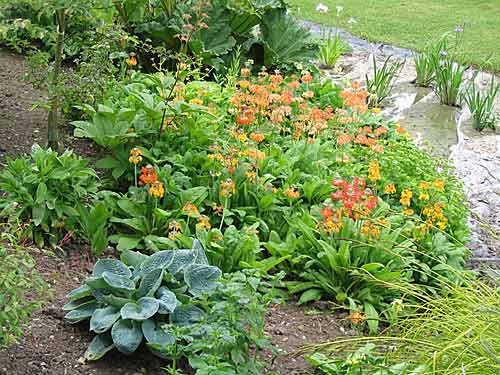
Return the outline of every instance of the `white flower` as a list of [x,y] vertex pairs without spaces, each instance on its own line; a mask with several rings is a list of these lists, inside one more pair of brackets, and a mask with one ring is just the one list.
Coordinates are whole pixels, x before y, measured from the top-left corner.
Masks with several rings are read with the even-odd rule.
[[328,6],[325,5],[321,3],[319,3],[316,7],[316,11],[320,13],[327,13],[329,9]]
[[462,33],[464,30],[462,26],[458,25],[457,25],[454,30],[455,33]]
[[347,22],[349,24],[353,24],[357,23],[357,20],[355,18],[351,17],[350,17]]
[[336,6],[336,11],[338,16],[343,10],[345,8],[342,6]]

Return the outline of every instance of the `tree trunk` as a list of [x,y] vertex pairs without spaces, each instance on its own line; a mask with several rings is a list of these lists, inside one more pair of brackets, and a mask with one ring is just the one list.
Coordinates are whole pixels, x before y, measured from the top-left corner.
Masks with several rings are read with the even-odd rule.
[[60,90],[58,82],[61,68],[65,34],[66,20],[65,9],[59,9],[56,11],[56,15],[58,26],[58,30],[54,66],[49,86],[50,104],[50,109],[48,117],[48,147],[57,151],[59,148],[59,126],[58,122],[59,118],[59,106],[60,102],[59,93]]

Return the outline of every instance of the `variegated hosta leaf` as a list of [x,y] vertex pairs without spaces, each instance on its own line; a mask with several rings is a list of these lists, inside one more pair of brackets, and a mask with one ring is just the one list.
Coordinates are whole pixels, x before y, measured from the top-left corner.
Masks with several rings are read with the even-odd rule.
[[143,279],[141,280],[140,285],[136,293],[136,298],[140,298],[145,296],[152,297],[156,291],[157,291],[161,284],[163,276],[163,269],[156,269],[144,275]]
[[170,264],[167,265],[167,268],[170,273],[174,275],[181,271],[190,265],[194,263],[196,255],[193,251],[189,250],[173,250],[174,256]]
[[67,303],[63,306],[63,311],[69,311],[74,310],[82,306],[83,305],[96,300],[92,296],[88,296],[80,299],[71,301]]
[[142,332],[148,343],[162,346],[171,345],[175,344],[175,337],[160,327],[165,323],[158,323],[150,319],[142,322]]
[[142,331],[140,327],[140,323],[130,320],[125,320],[121,319],[114,324],[111,331],[111,335],[115,346],[119,351],[125,354],[130,354],[136,351],[140,345],[143,338]]
[[102,275],[103,278],[107,285],[113,289],[119,290],[122,291],[131,291],[135,290],[135,283],[130,279],[126,277],[111,273],[110,273],[106,271]]
[[101,358],[108,352],[114,348],[115,346],[111,337],[108,332],[108,334],[102,334],[95,336],[85,353],[84,358],[89,361],[93,361],[97,360]]
[[96,263],[93,270],[93,277],[101,277],[105,271],[106,272],[125,277],[130,279],[131,275],[131,271],[125,264],[118,260],[114,259],[99,259]]
[[108,288],[108,284],[107,284],[102,276],[100,277],[92,277],[88,278],[85,282],[92,290],[103,289],[104,289]]
[[134,302],[134,300],[126,298],[118,297],[111,294],[107,295],[102,296],[102,298],[103,302],[110,305],[121,309],[124,305],[130,302]]
[[121,311],[121,315],[123,319],[129,319],[142,321],[148,319],[157,313],[159,307],[159,303],[156,299],[149,297],[144,297],[139,299],[136,303],[128,303],[122,307]]
[[94,312],[97,308],[97,304],[95,301],[91,301],[87,303],[82,305],[78,308],[73,310],[66,314],[64,318],[69,322],[73,324],[88,319],[92,316]]
[[173,313],[170,315],[170,319],[171,323],[180,326],[185,326],[193,324],[199,322],[203,319],[205,314],[202,309],[194,305],[181,305],[177,306]]
[[186,283],[189,287],[189,292],[195,296],[212,291],[218,286],[217,280],[219,280],[222,274],[221,270],[217,267],[205,265],[195,265],[197,264],[189,266],[184,273],[184,279]]
[[130,250],[126,250],[121,253],[121,254],[120,258],[123,263],[136,269],[139,268],[142,263],[147,259],[148,259],[148,256],[139,252],[137,252]]
[[114,324],[120,317],[120,311],[118,308],[111,306],[99,309],[96,309],[93,314],[90,321],[90,330],[95,332],[99,334],[105,332],[111,328]]
[[195,263],[198,264],[203,264],[208,265],[209,263],[204,249],[200,241],[196,239],[193,242],[192,251],[195,255]]
[[175,294],[165,287],[160,287],[156,294],[158,302],[159,300],[159,305],[158,314],[167,314],[172,313],[175,309],[178,303],[177,299]]
[[175,251],[171,250],[167,250],[165,251],[161,251],[156,253],[152,255],[141,264],[141,269],[143,274],[146,274],[156,269],[165,269],[173,260]]
[[91,296],[92,294],[92,289],[87,285],[83,285],[71,291],[67,296],[67,297],[70,301],[74,301],[80,299],[84,297]]

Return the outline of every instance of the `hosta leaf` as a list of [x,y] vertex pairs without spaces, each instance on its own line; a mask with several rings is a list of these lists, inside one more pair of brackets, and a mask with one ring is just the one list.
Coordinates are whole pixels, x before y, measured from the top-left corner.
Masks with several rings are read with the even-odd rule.
[[130,320],[124,320],[122,319],[115,323],[112,328],[111,333],[114,344],[117,349],[121,352],[125,354],[129,354],[134,352],[140,345],[142,341],[143,337],[141,329],[140,324],[134,321]]
[[92,289],[87,285],[83,285],[71,291],[67,296],[68,300],[74,301],[80,299],[84,297],[91,296],[92,294]]
[[200,241],[196,239],[193,242],[192,250],[195,255],[195,263],[208,265],[209,263],[204,249]]
[[172,313],[175,309],[178,303],[176,295],[165,287],[161,287],[157,292],[156,295],[158,299],[159,303],[159,307],[158,312],[160,314],[167,314]]
[[138,289],[136,293],[136,298],[146,297],[144,296],[152,297],[156,291],[157,291],[161,284],[163,276],[163,269],[156,269],[146,274],[141,281]]
[[148,260],[148,256],[141,253],[130,250],[126,250],[121,253],[121,257],[120,258],[123,263],[134,268],[139,268],[143,261],[144,262],[147,258]]
[[102,298],[103,302],[112,306],[119,308],[121,308],[126,304],[130,302],[135,302],[131,299],[125,298],[115,296],[111,294],[107,295],[102,296]]
[[85,353],[84,358],[89,361],[95,361],[101,358],[108,352],[114,348],[115,346],[111,337],[109,334],[102,334],[95,336]]
[[157,323],[150,319],[149,320],[143,321],[141,326],[143,334],[146,339],[148,343],[163,346],[169,345],[173,345],[176,341],[173,335],[172,335],[161,328],[162,323]]
[[101,259],[96,262],[93,271],[93,277],[101,277],[105,271],[106,272],[110,273],[129,278],[131,277],[131,272],[129,268],[125,264],[118,260],[114,259]]
[[103,277],[89,277],[89,278],[85,280],[85,282],[93,291],[95,290],[102,289],[106,289],[108,288],[108,284],[106,282]]
[[212,291],[218,286],[217,280],[221,277],[222,273],[220,269],[216,267],[212,266],[204,265],[192,265],[186,269],[184,275],[184,279],[189,288],[190,293],[195,296]]
[[90,321],[90,330],[95,332],[99,334],[109,330],[120,317],[120,311],[118,308],[111,306],[99,309],[96,309],[93,314]]
[[143,297],[135,303],[128,303],[122,307],[121,311],[121,315],[123,319],[141,320],[145,320],[151,317],[156,314],[159,308],[159,303],[156,299],[149,297]]
[[203,310],[197,306],[191,305],[181,305],[177,306],[173,313],[170,315],[170,319],[171,323],[180,326],[185,326],[193,324],[199,322],[203,319],[205,314]]
[[94,312],[97,308],[97,304],[94,300],[83,305],[78,308],[73,310],[66,314],[64,318],[69,322],[73,324],[73,323],[77,323],[84,320],[91,318]]
[[88,296],[81,299],[76,300],[66,303],[63,307],[63,311],[70,311],[78,308],[82,306],[87,303],[95,301],[95,300],[92,296]]
[[167,250],[156,253],[152,255],[146,260],[141,264],[141,269],[144,275],[156,269],[165,269],[172,261],[175,255],[175,250]]
[[135,285],[134,281],[126,277],[111,273],[105,272],[103,274],[103,278],[106,283],[110,287],[114,289],[126,291],[130,291],[135,290]]
[[167,267],[168,271],[174,275],[181,271],[185,268],[194,263],[196,256],[194,252],[190,250],[173,250],[174,254],[175,253],[171,263]]

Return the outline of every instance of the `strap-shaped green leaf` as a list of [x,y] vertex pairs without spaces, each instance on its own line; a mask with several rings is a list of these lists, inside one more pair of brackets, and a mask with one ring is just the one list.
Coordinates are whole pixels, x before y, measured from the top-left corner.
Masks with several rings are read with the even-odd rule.
[[159,305],[158,314],[169,314],[173,312],[178,305],[178,301],[175,294],[166,287],[162,287],[158,289],[156,295],[159,301]]
[[105,271],[106,272],[118,275],[129,278],[131,277],[131,272],[129,268],[125,264],[118,260],[114,259],[101,259],[96,262],[93,271],[93,277],[101,277]]
[[146,339],[148,343],[163,346],[169,345],[173,345],[176,341],[173,335],[161,328],[164,323],[159,323],[149,319],[150,320],[143,321],[141,326],[143,334]]
[[111,306],[99,309],[96,309],[93,314],[90,321],[90,330],[95,332],[99,334],[105,332],[111,328],[114,324],[120,317],[120,311],[118,308]]
[[119,351],[125,354],[129,354],[135,352],[140,345],[142,341],[143,337],[141,328],[139,323],[131,320],[125,320],[121,319],[114,324],[111,331],[111,335],[115,346]]
[[195,296],[212,291],[218,286],[217,280],[219,280],[222,274],[221,270],[217,267],[206,265],[196,265],[196,264],[188,267],[185,271],[184,275],[184,279],[186,283],[189,287],[189,292]]
[[136,320],[140,321],[148,319],[157,313],[159,307],[159,303],[156,299],[149,297],[143,297],[137,301],[137,303],[132,302],[124,305],[121,310],[121,315],[123,319],[129,319]]
[[115,346],[111,337],[109,334],[102,334],[95,336],[85,353],[84,358],[89,361],[95,361],[101,358],[108,352],[114,348]]

